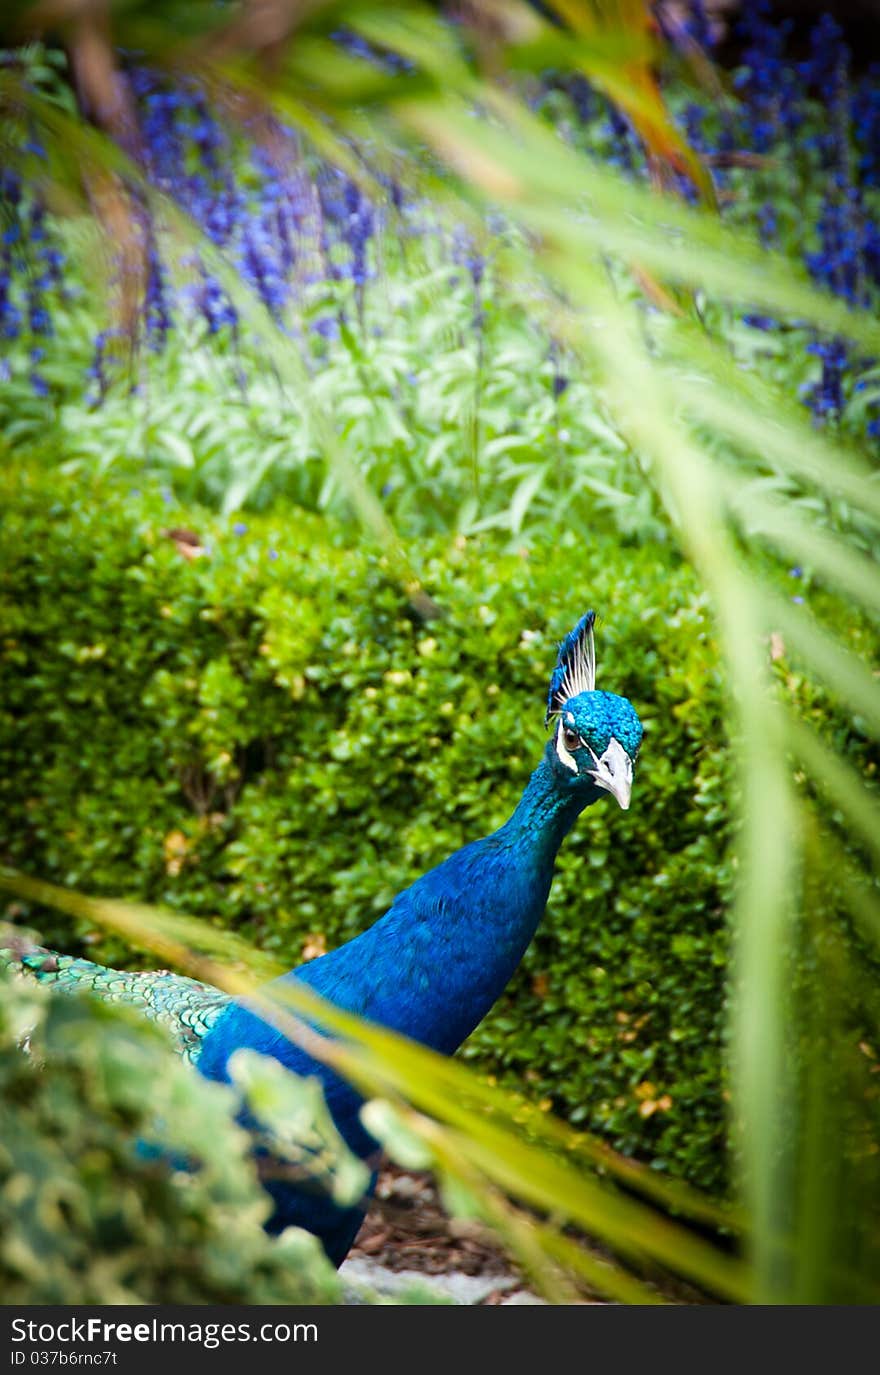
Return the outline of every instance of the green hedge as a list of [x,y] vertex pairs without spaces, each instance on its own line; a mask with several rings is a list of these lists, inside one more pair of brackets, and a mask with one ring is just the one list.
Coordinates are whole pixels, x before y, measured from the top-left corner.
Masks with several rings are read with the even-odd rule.
[[[424,582],[449,615],[425,625],[410,613],[382,558],[333,539],[323,524],[297,511],[240,524],[109,485],[97,490],[23,472],[5,477],[0,587],[2,853],[28,871],[81,889],[165,902],[236,929],[291,964],[353,936],[387,908],[394,894],[461,844],[497,827],[508,816],[542,748],[545,691],[557,640],[589,605],[597,609],[600,684],[632,698],[646,727],[631,811],[599,804],[585,814],[562,851],[547,917],[510,989],[463,1050],[466,1056],[622,1148],[712,1189],[724,1181],[725,1101],[720,1051],[730,867],[730,758],[723,725],[723,685],[707,602],[692,571],[668,547],[624,548],[617,538],[560,539],[507,553],[496,539],[427,544],[418,551]],[[115,941],[80,930],[94,959],[138,962]],[[163,530],[190,526],[206,552],[193,559]],[[73,948],[72,931],[41,913],[43,937]]]

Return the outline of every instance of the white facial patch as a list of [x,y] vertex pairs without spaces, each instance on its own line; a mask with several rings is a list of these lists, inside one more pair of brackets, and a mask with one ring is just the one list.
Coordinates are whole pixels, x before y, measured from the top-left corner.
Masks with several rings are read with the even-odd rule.
[[578,773],[578,767],[574,758],[565,745],[563,737],[563,733],[564,727],[561,719],[558,725],[556,740],[555,744],[558,757],[563,764],[572,771]]

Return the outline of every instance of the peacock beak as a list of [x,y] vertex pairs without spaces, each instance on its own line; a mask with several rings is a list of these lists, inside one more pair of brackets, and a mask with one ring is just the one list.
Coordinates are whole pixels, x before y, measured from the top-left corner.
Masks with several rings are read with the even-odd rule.
[[606,750],[597,761],[596,768],[591,771],[596,785],[608,791],[616,799],[623,810],[627,810],[630,804],[633,774],[632,760],[618,740],[612,737]]

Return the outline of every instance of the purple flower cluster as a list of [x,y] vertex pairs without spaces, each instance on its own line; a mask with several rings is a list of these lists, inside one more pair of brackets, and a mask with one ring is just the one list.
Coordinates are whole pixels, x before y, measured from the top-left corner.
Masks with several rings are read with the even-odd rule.
[[828,195],[824,198],[817,228],[820,248],[806,254],[807,265],[814,279],[833,293],[854,306],[867,306],[869,302],[866,267],[867,223],[864,205],[858,188],[850,186],[836,196]]
[[636,171],[638,152],[638,142],[629,122],[614,105],[607,104],[607,121],[610,134],[612,150],[609,160],[610,164],[630,173]]
[[876,63],[870,66],[863,80],[853,93],[851,101],[851,115],[858,162],[858,173],[861,184],[867,188],[880,188],[880,64]]
[[552,370],[552,381],[551,386],[553,398],[557,402],[569,387],[569,379],[564,369],[564,364],[560,347],[556,340],[551,339],[549,350],[549,354]]
[[[690,146],[709,161],[726,211],[741,218],[745,206],[763,246],[799,251],[814,281],[856,309],[877,304],[880,287],[880,177],[880,65],[874,65],[856,80],[842,29],[833,17],[825,14],[813,28],[807,53],[798,60],[789,55],[792,24],[775,20],[770,0],[754,0],[741,8],[735,24],[741,59],[733,77],[739,103],[689,101],[681,110],[681,126]],[[551,77],[546,84],[549,109],[555,110],[555,92],[566,91],[574,115],[585,130],[585,148],[634,176],[645,173],[643,149],[626,120],[583,82]],[[858,375],[870,364],[838,338],[808,338],[805,352],[819,362],[820,375],[801,390],[818,423],[844,416],[849,396],[859,389]],[[664,36],[685,54],[712,48],[717,36],[702,0],[671,4],[656,0],[655,12]],[[774,318],[755,312],[743,316],[750,326],[767,332],[779,328]],[[880,419],[871,418],[871,405],[858,412],[867,416],[866,433],[873,438],[880,434]],[[681,175],[675,181],[681,196],[693,200],[696,188]]]
[[141,225],[144,242],[146,269],[142,315],[144,330],[149,345],[155,352],[161,352],[173,323],[169,298],[170,290],[165,270],[161,258],[153,224],[148,216],[142,216]]
[[790,26],[772,22],[768,0],[756,0],[745,7],[741,24],[741,34],[744,44],[741,66],[734,83],[743,100],[744,130],[748,146],[757,153],[768,153],[785,127],[787,112],[784,108],[793,94],[791,84],[785,78],[784,54]]
[[[45,357],[44,341],[53,334],[52,305],[63,293],[63,256],[47,221],[44,205],[36,192],[25,188],[18,173],[9,168],[0,169],[0,205],[2,229],[0,236],[0,344],[27,340],[27,377],[36,395],[48,396],[49,386],[39,367]],[[9,359],[3,359],[2,380],[10,380],[13,374]],[[40,157],[43,151],[32,141],[28,150]]]
[[369,200],[353,181],[347,180],[345,188],[345,200],[347,219],[343,225],[343,232],[351,250],[351,278],[361,293],[367,279],[367,247],[374,229],[374,212]]
[[95,348],[92,361],[87,371],[87,375],[91,384],[88,393],[88,400],[91,406],[98,406],[104,400],[109,387],[108,364],[108,353],[111,340],[111,332],[105,330],[98,333],[95,342]]
[[[228,129],[196,83],[186,81],[172,88],[149,72],[137,68],[131,75],[140,110],[144,162],[153,185],[172,196],[228,258],[282,328],[290,328],[289,309],[308,284],[325,279],[352,281],[359,315],[363,320],[364,288],[370,276],[370,247],[376,225],[376,208],[363,190],[347,177],[326,166],[311,172],[300,153],[296,136],[273,119],[237,132]],[[238,314],[226,291],[209,269],[202,254],[194,257],[195,283],[172,294],[157,251],[155,227],[147,231],[148,269],[143,315],[145,332],[152,346],[159,348],[172,325],[175,307],[202,320],[211,336],[227,330],[237,336]],[[344,319],[324,314],[312,323],[317,339],[335,338]],[[399,185],[388,194],[399,210],[403,202]]]
[[16,340],[21,332],[22,314],[14,298],[14,283],[16,274],[17,258],[16,248],[22,238],[18,213],[21,201],[21,181],[13,171],[0,169],[0,203],[7,208],[8,220],[3,230],[0,242],[0,337],[9,340]]
[[[857,81],[852,74],[851,55],[838,22],[826,13],[813,28],[807,57],[798,62],[788,56],[789,25],[773,22],[769,0],[759,0],[743,8],[740,26],[744,47],[735,83],[743,104],[738,131],[742,149],[771,157],[775,168],[784,168],[798,200],[793,229],[788,230],[788,246],[797,245],[815,282],[857,309],[875,304],[880,280],[880,227],[873,189],[880,184],[880,68],[872,67]],[[844,416],[848,396],[869,360],[858,357],[840,338],[812,338],[806,351],[820,361],[820,377],[803,388],[803,396],[819,423]],[[777,206],[769,195],[758,204],[755,223],[762,243],[770,248],[786,241]],[[817,217],[803,216],[817,185],[822,191]],[[774,320],[751,314],[746,321],[761,330],[775,328]],[[758,168],[755,186],[767,189],[768,176]],[[865,430],[873,438],[879,426],[871,419]]]
[[841,415],[844,405],[844,380],[847,370],[848,358],[846,345],[841,339],[817,339],[807,346],[809,351],[821,359],[822,368],[820,380],[806,389],[805,396],[817,419],[837,418]]
[[[175,200],[252,289],[281,328],[304,335],[303,318],[310,323],[311,345],[319,357],[355,315],[362,332],[368,328],[368,287],[376,272],[376,238],[384,220],[406,233],[436,233],[436,225],[423,224],[388,171],[370,181],[383,187],[385,197],[366,194],[364,183],[303,156],[296,134],[277,120],[254,116],[244,128],[227,119],[194,79],[169,80],[132,63],[127,71],[140,123],[132,147],[153,187]],[[729,213],[741,216],[744,204],[763,246],[799,251],[814,281],[856,309],[877,303],[880,282],[880,67],[871,68],[856,80],[841,27],[827,15],[816,26],[808,50],[798,61],[788,55],[789,27],[773,21],[769,0],[754,0],[740,10],[741,60],[734,79],[739,103],[688,101],[680,116],[690,146],[709,159]],[[0,170],[0,341],[17,342],[36,391],[47,390],[40,369],[58,295],[63,289],[63,263],[41,203],[12,170]],[[238,340],[239,316],[206,252],[192,254],[183,285],[164,254],[165,235],[145,199],[135,199],[135,217],[143,251],[141,340],[160,352],[180,319],[199,321],[207,334]],[[646,173],[645,149],[629,121],[581,76],[547,73],[537,107],[565,111],[565,135],[633,177]],[[867,364],[839,339],[812,338],[807,347],[817,372],[802,392],[820,424],[843,416]],[[668,37],[685,51],[711,48],[717,36],[703,1],[658,3],[655,12]],[[450,258],[466,272],[473,289],[473,325],[479,344],[485,329],[486,248],[495,231],[475,242],[463,229],[451,237]],[[106,329],[98,335],[89,374],[92,400],[100,403],[112,381],[118,341]],[[355,59],[405,73],[408,65],[345,31],[337,39]],[[558,401],[568,385],[556,346],[551,348],[551,388]],[[777,329],[774,319],[753,312],[746,323],[765,331]],[[871,435],[879,428],[868,405],[856,409]],[[693,200],[695,188],[684,175],[677,180],[680,194]],[[352,157],[367,157],[352,145]]]
[[714,47],[718,36],[718,32],[709,15],[704,0],[691,0],[691,4],[664,4],[662,0],[657,0],[654,7],[655,15],[661,33],[674,47],[686,53],[695,46],[707,53]]
[[[303,157],[295,134],[275,121],[253,119],[244,129],[225,119],[196,81],[183,79],[174,83],[134,63],[126,73],[138,115],[138,128],[128,152],[139,160],[151,185],[189,215],[253,290],[283,328],[291,328],[290,306],[314,283],[329,279],[350,282],[359,317],[363,324],[365,288],[373,272],[372,251],[379,209],[358,183],[326,166],[313,169]],[[40,202],[12,170],[0,170],[0,341],[31,340],[31,378],[37,391],[47,390],[39,372],[44,338],[52,332],[52,294],[58,295],[63,265]],[[179,318],[202,320],[208,335],[237,334],[239,316],[221,281],[211,271],[209,253],[193,253],[183,265],[190,270],[185,283],[170,274],[159,211],[143,195],[132,193],[133,218],[142,253],[137,285],[141,293],[139,328],[143,342],[153,351],[161,351]],[[99,332],[89,372],[92,401],[102,401],[112,380],[114,355],[111,331]],[[312,323],[316,340],[335,338],[345,316],[323,315]],[[406,207],[400,184],[387,178],[389,202],[400,215]]]

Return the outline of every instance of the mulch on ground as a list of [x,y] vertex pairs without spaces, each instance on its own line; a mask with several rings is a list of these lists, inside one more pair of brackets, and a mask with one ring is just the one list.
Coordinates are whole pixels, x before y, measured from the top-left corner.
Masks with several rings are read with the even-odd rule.
[[408,1270],[437,1275],[455,1272],[471,1276],[513,1278],[524,1283],[520,1272],[478,1224],[449,1217],[444,1210],[433,1177],[427,1172],[408,1171],[389,1165],[381,1169],[372,1205],[349,1255],[369,1258],[394,1271]]
[[[484,1304],[502,1303],[513,1279],[517,1288],[531,1289],[529,1280],[509,1258],[490,1232],[476,1223],[449,1217],[443,1207],[432,1174],[385,1164],[380,1171],[373,1201],[349,1256],[367,1258],[392,1271],[414,1271],[435,1276],[457,1274],[499,1279],[499,1288],[480,1301]],[[689,1285],[670,1276],[657,1274],[652,1278],[667,1303],[702,1304],[713,1301]],[[578,1302],[590,1304],[603,1300],[584,1296]],[[601,1248],[589,1248],[601,1256]]]

